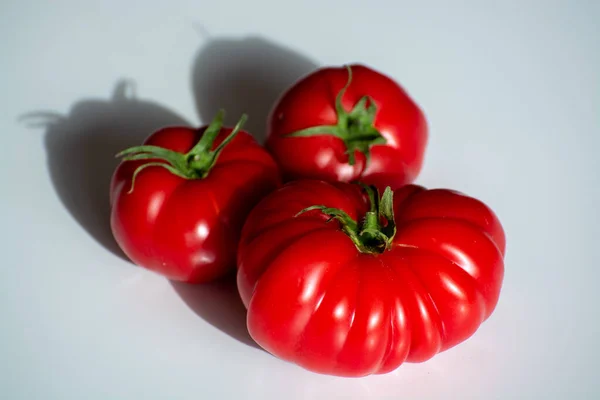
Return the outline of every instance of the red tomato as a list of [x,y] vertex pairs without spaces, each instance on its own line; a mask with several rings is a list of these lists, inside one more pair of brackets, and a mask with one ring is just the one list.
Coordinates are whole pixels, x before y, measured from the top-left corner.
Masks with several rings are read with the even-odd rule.
[[115,171],[111,185],[111,224],[114,237],[127,256],[135,263],[174,280],[195,283],[210,281],[220,277],[235,268],[236,250],[242,225],[251,208],[264,196],[280,185],[278,168],[272,158],[248,133],[239,130],[242,122],[234,129],[222,128],[222,112],[209,126],[198,129],[183,127],[168,127],[153,133],[142,146],[123,151],[124,160]]
[[238,289],[248,312],[247,325],[252,338],[271,354],[315,372],[341,376],[360,376],[385,373],[395,369],[404,362],[422,362],[470,337],[491,314],[497,304],[503,279],[505,242],[503,228],[494,213],[480,201],[457,192],[443,189],[428,190],[417,185],[408,185],[394,192],[387,189],[380,201],[372,192],[367,197],[357,185],[306,180],[290,183],[266,197],[250,214],[243,229],[238,255]]
[[368,184],[377,185],[381,191],[387,186],[395,188],[414,181],[421,169],[428,136],[428,128],[424,114],[404,90],[392,79],[361,64],[338,68],[322,68],[301,79],[283,94],[271,112],[269,119],[266,145],[280,166],[285,180],[292,180],[304,178],[348,182],[360,180]]

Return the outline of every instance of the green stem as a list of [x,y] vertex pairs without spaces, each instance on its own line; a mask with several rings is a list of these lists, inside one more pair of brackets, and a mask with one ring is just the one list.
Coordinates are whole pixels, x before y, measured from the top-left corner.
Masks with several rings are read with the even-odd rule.
[[337,93],[335,105],[338,116],[342,116],[343,120],[342,122],[346,122],[345,120],[348,115],[345,110],[342,103],[343,97],[352,82],[353,76],[352,70],[350,66],[346,65],[346,67],[348,73],[348,77],[346,83],[342,89]]
[[223,125],[224,117],[224,110],[219,110],[209,125],[205,130],[202,136],[198,142],[187,154],[199,154],[204,153],[210,151],[211,148]]
[[[299,212],[296,216],[300,215],[312,210],[318,210],[331,218],[328,221],[335,218],[340,224],[342,231],[348,235],[359,251],[363,253],[374,254],[381,253],[390,248],[391,244],[396,232],[393,210],[393,192],[388,186],[380,200],[376,188],[363,185],[363,189],[366,191],[369,198],[370,210],[365,213],[365,217],[360,224],[355,221],[345,211],[335,208],[331,208],[324,205],[316,205],[306,208]],[[386,226],[382,228],[381,221],[382,217],[386,222]]]
[[143,160],[147,161],[136,168],[132,176],[132,181],[129,193],[133,191],[136,179],[140,172],[149,167],[155,166],[164,168],[173,174],[185,179],[201,179],[206,177],[215,164],[222,151],[235,138],[248,117],[244,114],[228,136],[212,151],[214,142],[223,128],[224,111],[220,110],[205,130],[199,140],[189,152],[183,153],[157,146],[147,145],[137,146],[126,149],[116,155],[124,161],[138,161]]
[[149,167],[157,166],[158,167],[162,167],[166,169],[173,174],[183,178],[187,178],[187,176],[183,175],[179,170],[172,166],[168,164],[161,162],[150,162],[142,165],[135,170],[132,177],[131,182],[131,186],[128,192],[128,195],[132,193],[134,189],[136,179],[140,172]]
[[374,126],[374,121],[377,110],[375,102],[367,95],[362,96],[349,113],[345,110],[342,103],[343,97],[350,86],[353,78],[352,70],[350,66],[346,66],[348,73],[348,78],[346,84],[338,93],[335,100],[335,107],[337,115],[337,121],[336,125],[325,125],[308,127],[288,134],[289,137],[304,137],[330,135],[337,137],[344,142],[349,165],[355,165],[355,152],[363,153],[368,164],[370,160],[370,151],[372,146],[377,145],[385,144],[386,140]]
[[[244,114],[226,138],[219,144],[215,150],[211,151],[205,151],[205,149],[210,150],[214,141],[215,135],[208,147],[204,148],[204,147],[200,150],[193,149],[188,154],[188,158],[191,153],[193,158],[190,164],[192,168],[199,171],[205,171],[206,175],[216,162],[223,149],[232,141],[239,132],[247,119],[247,116]],[[208,154],[208,157],[203,158],[196,155]],[[217,133],[217,135],[220,131],[220,127]],[[199,151],[201,153],[195,153]]]
[[395,220],[393,200],[393,192],[389,186],[384,190],[381,200],[380,215],[387,221],[387,225],[383,228],[382,227],[382,232],[388,237],[394,237],[397,231]]

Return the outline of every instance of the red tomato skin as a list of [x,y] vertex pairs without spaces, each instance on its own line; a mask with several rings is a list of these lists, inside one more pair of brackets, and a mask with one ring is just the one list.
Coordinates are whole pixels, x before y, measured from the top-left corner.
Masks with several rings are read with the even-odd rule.
[[[220,278],[235,269],[236,251],[243,222],[253,206],[263,197],[281,184],[278,168],[271,156],[246,132],[240,131],[222,151],[208,175],[202,179],[184,179],[173,174],[162,167],[152,166],[141,171],[136,178],[133,192],[129,193],[133,172],[142,163],[138,161],[124,161],[116,169],[111,182],[111,225],[114,237],[126,255],[136,264],[160,274],[172,280],[194,283],[208,282]],[[206,128],[168,127],[153,133],[143,144],[158,146],[183,153],[188,152],[197,142]],[[228,128],[222,128],[213,145],[213,150],[232,130]]]
[[405,362],[423,362],[469,338],[492,313],[498,301],[504,273],[505,234],[497,216],[482,202],[458,192],[444,189],[429,190],[416,185],[408,185],[395,191],[394,208],[397,232],[390,249],[381,254],[362,254],[335,221],[326,222],[328,218],[316,209],[294,218],[299,211],[316,204],[339,208],[356,220],[361,218],[367,209],[366,200],[355,185],[311,180],[290,182],[262,200],[250,214],[243,228],[238,254],[238,289],[248,312],[247,323],[249,332],[256,342],[275,356],[317,373],[353,377],[385,373],[395,369]]
[[424,154],[428,139],[428,127],[426,119],[421,109],[401,86],[389,77],[364,65],[351,65],[353,79],[342,99],[343,108],[349,112],[362,96],[368,95],[378,107],[373,124],[386,140],[385,144],[371,146],[371,158],[367,166],[365,155],[356,151],[356,164],[349,165],[344,143],[340,138],[329,135],[305,137],[287,137],[288,134],[308,127],[338,124],[335,104],[337,95],[347,83],[348,73],[346,67],[329,67],[320,69],[299,80],[282,95],[270,113],[266,146],[279,164],[286,182],[304,178],[331,181],[351,182],[360,180],[371,185],[376,185],[382,192],[387,185],[394,189],[414,181],[422,169]]

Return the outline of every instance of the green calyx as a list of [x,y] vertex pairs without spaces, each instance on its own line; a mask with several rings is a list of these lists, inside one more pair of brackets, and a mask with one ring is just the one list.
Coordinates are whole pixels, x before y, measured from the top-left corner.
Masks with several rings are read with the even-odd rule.
[[140,172],[149,167],[158,166],[166,169],[173,174],[186,179],[201,179],[206,177],[216,162],[221,152],[233,139],[241,129],[247,118],[244,114],[229,135],[212,151],[213,144],[223,127],[224,111],[220,110],[205,131],[196,145],[188,153],[181,153],[158,146],[144,145],[129,148],[118,153],[115,157],[122,157],[122,161],[130,161],[147,160],[147,162],[139,166],[134,172],[132,179],[132,183],[129,193],[133,191],[136,178]]
[[342,90],[337,95],[335,104],[338,120],[336,125],[327,125],[310,127],[288,134],[289,137],[305,137],[327,135],[332,135],[341,139],[345,143],[349,166],[355,164],[355,152],[358,151],[364,154],[368,163],[370,156],[370,150],[371,146],[379,144],[385,144],[386,140],[374,126],[374,121],[377,107],[373,100],[367,95],[361,97],[350,112],[347,112],[342,105],[342,99],[345,93],[352,81],[352,71],[350,66],[346,66],[348,73],[348,79],[346,84]]
[[[363,186],[369,197],[370,203],[370,209],[360,223],[354,220],[345,212],[336,208],[331,208],[321,205],[312,206],[302,210],[296,216],[312,210],[319,210],[324,214],[330,217],[327,222],[336,219],[340,224],[342,229],[350,238],[361,253],[376,254],[382,253],[390,248],[394,237],[396,233],[396,227],[393,209],[393,192],[390,187],[386,188],[383,194],[380,198],[376,188],[367,186]],[[386,222],[382,226],[382,220]]]

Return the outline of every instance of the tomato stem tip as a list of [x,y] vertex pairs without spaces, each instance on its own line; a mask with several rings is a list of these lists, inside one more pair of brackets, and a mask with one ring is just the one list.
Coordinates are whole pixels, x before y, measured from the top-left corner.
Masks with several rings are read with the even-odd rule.
[[[390,248],[393,239],[396,233],[396,227],[393,209],[393,191],[387,186],[382,196],[380,197],[376,187],[361,185],[369,197],[370,209],[365,215],[360,224],[351,217],[344,211],[336,208],[331,208],[324,205],[316,205],[303,209],[295,215],[297,217],[307,212],[314,210],[318,210],[329,217],[328,222],[335,218],[340,224],[342,231],[348,235],[358,249],[363,253],[375,254],[381,253]],[[385,220],[385,226],[380,222]]]

